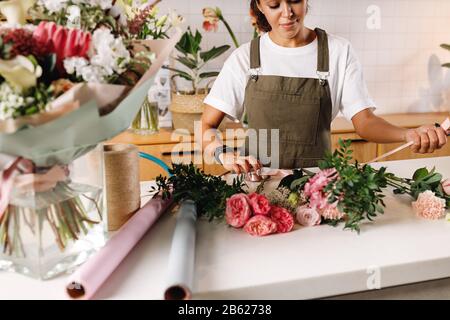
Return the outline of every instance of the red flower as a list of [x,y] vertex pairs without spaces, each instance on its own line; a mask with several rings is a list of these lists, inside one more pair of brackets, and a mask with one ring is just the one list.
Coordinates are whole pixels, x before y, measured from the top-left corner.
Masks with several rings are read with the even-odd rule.
[[294,219],[290,212],[284,208],[275,206],[271,208],[271,212],[270,212],[272,220],[276,223],[277,227],[277,232],[280,233],[285,233],[289,232],[293,229],[294,223]]
[[24,29],[4,29],[1,34],[1,38],[5,46],[7,44],[11,46],[11,48],[3,58],[8,59],[12,59],[19,55],[27,56],[32,55],[38,59],[50,53],[50,49],[46,46],[43,46],[36,42],[31,31]]
[[65,58],[74,57],[83,57],[87,58],[87,54],[91,43],[91,34],[87,32],[84,32],[78,29],[67,29],[62,26],[58,26],[53,22],[42,21],[34,32],[33,36],[36,41],[44,46],[50,47],[52,51],[56,53],[57,57],[57,65],[60,71],[64,71],[63,62]]
[[266,216],[260,215],[258,215],[253,217],[246,223],[244,227],[244,231],[253,236],[264,236],[272,234],[276,232],[277,230],[277,223],[276,223],[270,218]]
[[250,218],[252,213],[248,197],[244,194],[237,194],[227,199],[226,207],[226,211],[225,215],[227,223],[231,226],[237,228],[243,227]]
[[203,29],[208,32],[214,31],[215,33],[218,29],[218,23],[208,21],[204,21],[203,24]]
[[249,195],[250,203],[251,206],[253,210],[254,215],[268,215],[270,211],[271,207],[268,199],[263,195],[257,193],[253,193]]

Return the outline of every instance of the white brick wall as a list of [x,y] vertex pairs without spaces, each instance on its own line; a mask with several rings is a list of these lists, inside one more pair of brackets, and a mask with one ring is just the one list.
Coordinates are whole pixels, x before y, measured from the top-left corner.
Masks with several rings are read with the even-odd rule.
[[[450,53],[438,47],[442,43],[450,43],[450,0],[310,0],[311,10],[306,23],[310,28],[320,27],[332,33],[345,37],[351,41],[362,62],[369,89],[378,106],[378,113],[450,111],[450,70],[439,66],[445,62],[450,62]],[[190,25],[192,29],[201,29],[204,37],[203,49],[207,49],[211,47],[226,44],[233,46],[230,38],[224,26],[220,24],[218,33],[207,33],[202,30],[203,18],[201,14],[202,8],[208,6],[219,6],[241,43],[251,41],[252,31],[248,16],[248,8],[249,0],[163,0],[160,6],[162,12],[166,12],[170,7],[176,10],[187,19],[185,26]],[[371,15],[367,11],[372,5],[381,10],[380,29],[370,30],[366,24]],[[208,65],[209,70],[219,70],[228,55],[228,53]]]

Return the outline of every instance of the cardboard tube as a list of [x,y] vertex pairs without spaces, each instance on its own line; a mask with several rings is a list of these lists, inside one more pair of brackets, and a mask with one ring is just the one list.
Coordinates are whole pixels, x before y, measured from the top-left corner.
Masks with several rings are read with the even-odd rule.
[[113,231],[117,230],[129,220],[140,207],[140,192],[139,169],[139,160],[138,149],[135,145],[121,144],[104,145],[105,173],[106,195],[108,218],[108,230]]

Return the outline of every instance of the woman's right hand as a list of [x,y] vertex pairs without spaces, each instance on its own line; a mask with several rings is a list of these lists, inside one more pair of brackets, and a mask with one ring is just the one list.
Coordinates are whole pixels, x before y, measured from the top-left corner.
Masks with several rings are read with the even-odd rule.
[[259,160],[252,156],[242,156],[236,155],[232,153],[223,153],[218,157],[221,161],[224,168],[237,174],[255,172],[263,167],[262,166]]

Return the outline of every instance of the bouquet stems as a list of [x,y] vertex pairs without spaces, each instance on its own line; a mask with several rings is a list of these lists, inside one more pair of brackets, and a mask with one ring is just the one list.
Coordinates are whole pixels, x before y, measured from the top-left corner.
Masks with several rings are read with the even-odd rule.
[[[48,191],[35,194],[34,201],[30,205],[29,201],[23,205],[10,204],[7,210],[0,220],[0,246],[4,255],[26,258],[26,253],[22,239],[24,228],[28,227],[31,234],[38,237],[38,245],[40,253],[43,252],[42,234],[47,223],[53,234],[55,243],[61,252],[65,250],[69,244],[81,238],[82,235],[86,235],[93,226],[99,223],[102,219],[101,210],[96,199],[90,197],[71,187],[68,182],[59,182],[54,189]],[[92,203],[92,210],[97,212],[99,221],[94,220],[89,217],[89,207],[82,203],[83,197]]]

